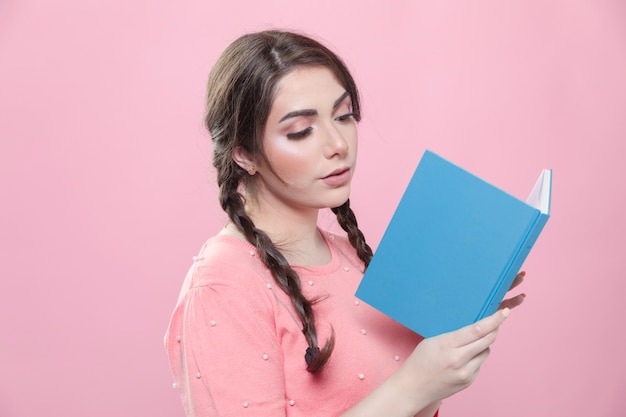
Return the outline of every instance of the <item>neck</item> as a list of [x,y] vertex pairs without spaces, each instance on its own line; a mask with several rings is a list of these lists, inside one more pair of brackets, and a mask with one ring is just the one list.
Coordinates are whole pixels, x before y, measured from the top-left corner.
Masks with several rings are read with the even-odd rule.
[[[257,228],[265,232],[291,265],[306,266],[322,265],[330,261],[331,256],[330,251],[323,236],[319,232],[317,224],[319,209],[310,209],[296,210],[292,207],[288,208],[265,204],[261,202],[248,200],[245,209]],[[225,233],[238,235],[243,238],[242,234],[230,223],[225,229]]]
[[320,265],[326,263],[330,260],[330,252],[324,239],[317,227],[318,209],[313,212],[301,213],[279,213],[269,216],[260,215],[260,213],[252,211],[250,216],[257,227],[265,232],[291,265],[307,266]]

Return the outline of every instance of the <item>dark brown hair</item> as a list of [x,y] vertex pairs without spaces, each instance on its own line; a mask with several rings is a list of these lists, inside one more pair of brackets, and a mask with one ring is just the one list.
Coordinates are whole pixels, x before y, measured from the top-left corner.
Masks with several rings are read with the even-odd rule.
[[[302,292],[300,278],[265,232],[256,227],[244,209],[244,198],[237,190],[241,182],[251,187],[256,177],[250,175],[233,160],[232,155],[234,149],[239,146],[251,155],[259,156],[267,161],[263,151],[263,132],[275,95],[277,83],[287,74],[301,66],[323,66],[329,69],[350,95],[356,121],[360,120],[360,106],[358,92],[354,81],[342,60],[325,46],[310,38],[296,33],[273,30],[243,35],[226,48],[209,74],[206,121],[206,125],[213,139],[213,164],[217,171],[220,204],[233,223],[258,250],[260,258],[271,272],[277,284],[289,297],[302,323],[302,331],[309,346],[305,356],[308,371],[314,373],[322,369],[330,356],[334,345],[334,334],[325,344],[323,348],[319,348],[313,308],[315,301],[306,299]],[[359,257],[367,267],[372,256],[372,252],[357,224],[356,218],[348,200],[342,205],[332,209]]]

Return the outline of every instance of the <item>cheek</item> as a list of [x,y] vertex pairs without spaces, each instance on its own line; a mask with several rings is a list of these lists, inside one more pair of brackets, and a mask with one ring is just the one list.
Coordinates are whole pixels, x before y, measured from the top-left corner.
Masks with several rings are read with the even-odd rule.
[[298,180],[299,176],[305,173],[309,173],[313,162],[311,157],[311,153],[303,142],[284,140],[272,141],[271,145],[266,147],[265,151],[268,159],[274,170],[281,179],[289,183]]

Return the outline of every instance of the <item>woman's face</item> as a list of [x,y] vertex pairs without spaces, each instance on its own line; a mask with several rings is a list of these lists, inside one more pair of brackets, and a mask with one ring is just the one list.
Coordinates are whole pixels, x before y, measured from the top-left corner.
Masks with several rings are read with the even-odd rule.
[[349,198],[351,180],[355,167],[357,151],[357,130],[352,108],[351,97],[328,68],[321,67],[301,67],[289,73],[278,83],[276,95],[264,130],[263,145],[265,154],[275,173],[261,163],[257,165],[260,176],[257,181],[256,198],[270,204],[278,210],[306,210],[340,206]]

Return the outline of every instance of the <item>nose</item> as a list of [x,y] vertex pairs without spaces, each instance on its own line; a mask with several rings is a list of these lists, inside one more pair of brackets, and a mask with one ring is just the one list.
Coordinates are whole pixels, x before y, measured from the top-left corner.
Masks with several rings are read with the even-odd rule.
[[348,143],[339,129],[331,123],[330,123],[326,130],[324,149],[324,154],[326,158],[330,159],[336,156],[342,158],[348,153],[349,147]]

